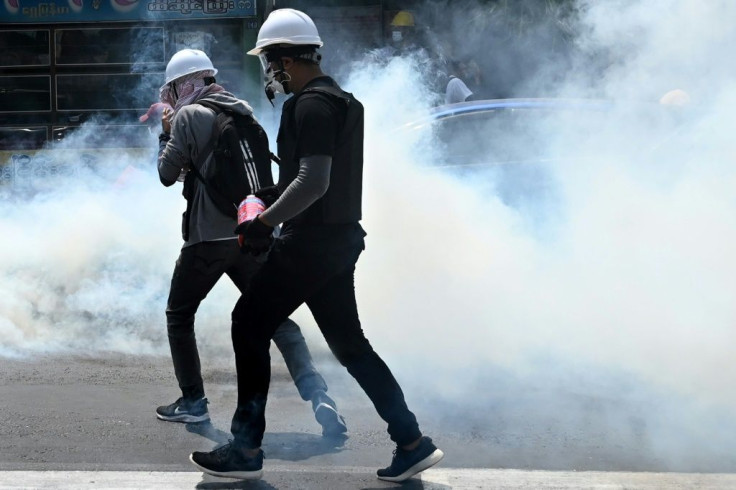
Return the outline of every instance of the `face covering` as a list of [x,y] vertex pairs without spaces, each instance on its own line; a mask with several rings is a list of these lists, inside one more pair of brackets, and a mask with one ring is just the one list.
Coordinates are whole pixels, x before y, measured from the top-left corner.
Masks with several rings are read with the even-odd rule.
[[205,70],[183,76],[162,87],[160,94],[160,98],[161,102],[171,105],[176,112],[182,107],[193,102],[205,94],[214,91],[222,91],[220,87],[214,84],[206,85],[204,78],[213,76],[213,72],[209,70]]
[[[288,82],[290,78],[288,74],[284,72],[274,72],[272,69],[266,75],[266,80],[265,87],[266,93],[271,101],[276,93],[288,94],[290,91],[288,87]],[[276,78],[278,74],[282,75],[282,81]]]
[[276,71],[271,68],[271,63],[266,58],[265,54],[258,55],[265,74],[265,92],[268,99],[273,105],[273,101],[277,93],[287,94],[291,93],[288,84],[290,80],[289,74],[284,71],[280,60],[277,61],[281,68],[280,70]]
[[174,93],[174,88],[172,83],[169,83],[160,88],[159,99],[161,103],[171,106],[172,108],[175,106],[177,98]]
[[[315,47],[305,46],[300,49],[297,47],[287,51],[283,51],[277,50],[269,52],[262,52],[259,57],[265,76],[265,90],[267,98],[272,104],[276,93],[288,94],[292,93],[289,84],[291,81],[291,76],[284,69],[282,59],[284,57],[309,61],[318,65],[321,59],[321,55],[317,53]],[[275,70],[271,66],[275,63],[279,69]]]

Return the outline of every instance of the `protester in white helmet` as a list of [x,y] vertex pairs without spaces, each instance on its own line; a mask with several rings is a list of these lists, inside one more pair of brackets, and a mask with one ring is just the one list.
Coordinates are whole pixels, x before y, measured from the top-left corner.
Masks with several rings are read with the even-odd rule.
[[[242,254],[234,230],[238,220],[219,211],[209,190],[191,170],[198,161],[200,169],[215,162],[212,153],[200,160],[199,155],[211,146],[216,111],[205,105],[238,114],[252,115],[251,107],[215,83],[216,70],[204,51],[185,49],[173,55],[166,69],[166,80],[160,91],[161,102],[171,106],[163,113],[158,165],[160,180],[166,186],[170,186],[180,179],[184,182],[183,194],[188,202],[182,225],[184,243],[174,270],[166,311],[168,334],[174,368],[182,396],[170,405],[158,407],[156,411],[158,419],[177,422],[201,422],[209,419],[194,328],[195,314],[200,304],[223,274],[227,274],[242,293],[261,266],[252,255]],[[315,368],[308,348],[297,324],[285,317],[273,338],[303,399],[312,403],[316,418],[322,426],[324,435],[332,436],[346,432],[347,428],[332,399],[326,395],[327,385]],[[272,184],[270,167],[265,175],[256,175],[260,183]]]
[[303,303],[308,306],[335,357],[357,381],[387,424],[390,437],[397,445],[391,466],[377,471],[378,478],[390,481],[403,481],[437,463],[444,455],[419,429],[415,416],[407,407],[402,390],[389,369],[365,337],[358,316],[354,286],[355,265],[364,247],[365,233],[360,225],[363,153],[363,105],[349,93],[343,91],[334,80],[321,71],[318,50],[322,43],[314,23],[305,13],[291,9],[280,9],[272,12],[259,31],[256,47],[248,53],[260,56],[267,77],[266,90],[269,97],[278,92],[294,95],[283,104],[277,151],[281,160],[278,187],[282,193],[277,201],[257,217],[238,226],[246,247],[253,252],[266,252],[268,245],[261,245],[274,227],[283,223],[282,232],[270,249],[263,267],[234,308],[232,332],[238,378],[238,402],[231,427],[234,439],[228,444],[209,452],[194,452],[189,458],[200,470],[212,475],[244,479],[261,478],[264,456],[261,445],[265,429],[265,411],[270,375],[268,345],[279,324]]

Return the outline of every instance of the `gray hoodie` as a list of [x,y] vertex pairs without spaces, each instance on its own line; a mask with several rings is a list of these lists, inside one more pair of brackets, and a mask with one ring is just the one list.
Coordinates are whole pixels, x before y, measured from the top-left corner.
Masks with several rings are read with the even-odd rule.
[[[213,111],[199,104],[193,103],[179,109],[173,121],[170,139],[161,143],[159,149],[158,170],[161,181],[165,186],[171,186],[176,182],[183,170],[187,171],[197,160],[198,156],[211,136],[216,115]],[[194,179],[194,189],[189,224],[189,239],[184,243],[183,248],[200,242],[238,238],[233,232],[237,224],[236,220],[220,212],[210,197],[206,188],[198,179]],[[236,113],[252,115],[252,108],[244,101],[225,91],[207,94],[200,99],[212,102],[223,108]],[[213,157],[211,153],[202,164],[209,165]]]

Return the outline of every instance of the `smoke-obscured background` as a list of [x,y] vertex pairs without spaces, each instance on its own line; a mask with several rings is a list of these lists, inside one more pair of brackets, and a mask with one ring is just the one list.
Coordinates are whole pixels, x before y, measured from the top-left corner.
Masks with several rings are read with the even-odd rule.
[[[662,469],[733,471],[736,370],[733,366],[736,262],[730,256],[736,245],[736,146],[731,135],[736,107],[736,65],[729,49],[736,44],[736,4],[728,0],[619,1],[597,2],[500,2],[494,7],[462,1],[462,8],[449,8],[450,2],[414,2],[416,18],[443,54],[473,58],[481,68],[488,96],[596,97],[618,102],[605,116],[566,112],[530,122],[527,131],[545,135],[542,149],[552,152],[575,147],[575,158],[538,164],[552,184],[553,201],[527,195],[523,205],[505,198],[510,190],[499,189],[494,172],[473,174],[472,179],[433,165],[444,151],[430,125],[414,131],[397,129],[407,122],[423,118],[438,98],[426,52],[377,57],[374,50],[330,67],[366,107],[364,218],[368,244],[356,274],[357,297],[366,335],[399,377],[411,403],[435,407],[446,426],[472,434],[479,426],[529,439],[538,431],[555,431],[586,447],[647,447]],[[130,162],[118,154],[93,169],[69,160],[73,172],[51,172],[24,191],[4,188],[0,211],[0,356],[28,356],[38,352],[102,354],[106,351],[168,355],[164,311],[170,277],[180,245],[179,218],[185,204],[177,188],[161,187],[153,163]],[[201,306],[196,325],[203,356],[230,355],[228,317],[238,295],[225,277]],[[314,352],[327,350],[307,310],[296,313]],[[685,107],[659,106],[659,98],[672,89],[685,89],[691,98]],[[139,169],[123,183],[115,180],[129,163]],[[274,116],[263,114],[272,136]],[[321,367],[329,371],[333,362],[320,357]]]

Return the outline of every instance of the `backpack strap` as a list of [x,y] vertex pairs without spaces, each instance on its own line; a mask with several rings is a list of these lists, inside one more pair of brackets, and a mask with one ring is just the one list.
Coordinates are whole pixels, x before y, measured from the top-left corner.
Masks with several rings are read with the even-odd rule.
[[216,143],[219,137],[220,131],[220,115],[224,113],[220,107],[206,100],[199,100],[194,102],[213,111],[216,117],[213,126],[211,135],[198,155],[197,159],[190,171],[206,186],[211,190],[206,181],[199,170],[213,150]]
[[[212,152],[219,136],[218,116],[220,112],[215,104],[205,103],[207,101],[196,101],[200,104],[214,111],[216,115],[215,123],[213,123],[212,134],[198,155],[196,160],[189,170],[208,190],[212,190],[198,169],[203,165],[207,158]],[[189,226],[193,197],[193,186],[187,179],[190,177],[185,178],[185,188],[183,193],[186,200],[187,204],[182,224],[182,234],[184,241],[188,241],[189,233]]]
[[349,103],[350,99],[343,90],[337,87],[333,86],[317,86],[313,87],[310,87],[303,90],[300,95],[307,93],[313,92],[322,93],[328,94],[342,99]]
[[[194,102],[215,111],[216,117],[213,127],[212,137],[208,141],[202,151],[198,156],[196,164],[197,167],[201,167],[207,157],[212,151],[221,131],[221,127],[224,126],[224,119],[230,115],[224,116],[222,115],[227,113],[220,106],[204,99]],[[271,152],[269,152],[270,157],[273,162],[280,164],[280,160],[276,155]],[[194,173],[206,186],[206,182],[198,171],[196,169]]]

